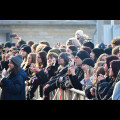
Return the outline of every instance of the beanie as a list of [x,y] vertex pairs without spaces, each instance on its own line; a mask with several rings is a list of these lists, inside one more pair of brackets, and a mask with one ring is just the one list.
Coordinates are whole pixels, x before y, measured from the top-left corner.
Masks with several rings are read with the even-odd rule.
[[77,30],[75,34],[79,34],[81,36],[85,35],[84,34],[82,30]]
[[8,47],[11,48],[12,44],[10,42],[6,42],[4,46],[4,48]]
[[112,53],[112,47],[107,47],[109,48],[105,48],[104,50],[106,54],[111,55]]
[[27,52],[27,54],[31,53],[31,47],[29,46],[24,45],[26,46],[22,47],[22,51],[23,50]]
[[11,57],[11,61],[13,61],[19,68],[20,66],[23,61],[23,59],[22,55],[19,55]]
[[98,48],[103,49],[105,49],[105,47],[104,43],[102,43],[98,45]]
[[67,62],[69,62],[69,54],[65,52],[61,52],[63,53],[60,53],[59,57],[60,57],[66,61]]
[[77,47],[75,46],[69,46],[68,48],[72,51],[75,52],[73,51],[77,51]]
[[92,67],[94,67],[95,62],[94,61],[92,58],[87,58],[83,60],[82,64],[84,64],[88,65]]
[[55,52],[58,56],[61,52],[59,49],[55,48],[53,49],[52,49],[48,52]]
[[90,47],[92,49],[94,49],[94,44],[91,42],[87,42],[83,43],[83,46]]
[[75,51],[71,53],[74,57],[76,56],[77,52]]
[[96,58],[97,58],[102,54],[104,53],[104,50],[99,48],[96,48],[91,51],[92,52],[95,54]]
[[47,52],[53,48],[47,46],[43,48],[42,51],[45,51],[47,53],[49,53]]
[[84,50],[80,50],[77,54],[78,57],[82,60],[84,60],[86,58],[90,58],[90,56],[88,52]]

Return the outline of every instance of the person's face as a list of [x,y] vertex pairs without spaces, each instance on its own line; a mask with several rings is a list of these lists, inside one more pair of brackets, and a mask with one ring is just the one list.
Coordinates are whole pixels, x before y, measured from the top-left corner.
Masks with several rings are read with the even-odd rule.
[[64,67],[65,62],[63,58],[59,57],[58,58],[58,64],[63,65]]
[[67,53],[71,54],[72,52],[72,50],[68,48],[66,50]]
[[26,52],[23,50],[21,50],[21,53],[23,57],[26,57],[27,56],[27,52]]
[[88,65],[84,64],[83,63],[82,68],[84,72],[85,73],[88,69]]
[[76,34],[77,38],[78,38],[82,37],[78,34]]
[[39,54],[37,56],[37,61],[38,63],[42,63],[42,60]]
[[106,62],[105,60],[104,69],[106,73],[108,71],[108,67]]
[[9,64],[8,65],[10,69],[13,69],[14,67],[14,65],[12,61],[10,60],[9,59]]
[[113,76],[113,71],[110,65],[109,72],[109,76],[113,77],[111,76]]
[[75,65],[77,66],[81,66],[82,62],[82,61],[77,55],[75,58]]
[[28,55],[28,64],[31,64],[32,60],[32,56],[30,55]]
[[94,60],[95,59],[95,55],[92,51],[90,54],[90,57]]
[[105,60],[107,56],[103,56],[101,59],[101,61],[105,61]]

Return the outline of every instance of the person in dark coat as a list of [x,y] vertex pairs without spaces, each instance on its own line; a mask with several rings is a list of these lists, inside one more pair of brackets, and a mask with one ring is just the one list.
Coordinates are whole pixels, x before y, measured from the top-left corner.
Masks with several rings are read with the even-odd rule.
[[69,58],[67,53],[65,52],[64,54],[64,52],[60,54],[58,58],[58,64],[61,66],[59,66],[57,71],[55,72],[55,76],[52,76],[48,82],[47,83],[45,87],[43,88],[44,92],[44,96],[45,96],[44,100],[48,100],[49,98],[49,93],[54,90],[58,88],[57,83],[56,81],[60,79],[59,78],[63,76],[67,73],[68,67]]
[[118,73],[120,69],[120,65],[119,67],[120,61],[118,60],[114,60],[110,62],[109,75],[111,78],[111,80],[109,82],[105,81],[105,80],[103,76],[99,76],[99,81],[97,85],[97,87],[98,93],[102,101],[103,100],[109,100],[110,99],[112,95],[110,91],[111,88],[116,81],[115,81],[117,77]]
[[73,87],[76,89],[82,90],[82,84],[80,84],[80,82],[84,77],[84,73],[82,69],[81,70],[82,61],[86,58],[90,58],[90,57],[89,53],[84,50],[80,50],[77,54],[75,59],[75,63],[77,67],[77,68],[76,70],[74,66],[70,66],[68,69],[68,71],[69,77]]
[[2,89],[1,97],[1,100],[25,100],[25,80],[27,79],[27,75],[21,67],[20,69],[20,66],[22,62],[22,55],[18,55],[18,56],[11,57],[9,61],[9,62],[8,66],[9,64],[8,76],[7,74],[2,76],[4,76],[5,77],[1,80],[0,84]]

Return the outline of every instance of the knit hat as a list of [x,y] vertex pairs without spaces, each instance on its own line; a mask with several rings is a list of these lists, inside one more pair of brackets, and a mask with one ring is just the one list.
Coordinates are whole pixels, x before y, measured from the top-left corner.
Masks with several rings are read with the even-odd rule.
[[107,47],[109,48],[105,48],[104,50],[106,54],[111,55],[112,53],[112,47]]
[[86,42],[82,44],[84,45],[82,46],[86,46],[92,48],[90,49],[94,49],[94,44],[91,42]]
[[66,61],[67,63],[69,60],[69,56],[71,55],[65,52],[61,52],[63,53],[60,53],[59,57],[60,57]]
[[47,46],[43,48],[42,51],[45,51],[47,53],[49,53],[47,52],[53,48]]
[[31,47],[29,46],[24,45],[26,46],[22,47],[22,51],[23,50],[27,52],[27,54],[31,53]]
[[77,54],[78,57],[82,60],[84,60],[86,58],[90,58],[90,56],[88,52],[84,50],[80,50]]
[[22,49],[24,47],[29,45],[26,44],[22,44],[20,48]]
[[52,49],[48,52],[55,52],[58,56],[61,52],[59,49],[55,48],[53,49]]
[[98,48],[103,49],[105,49],[105,45],[106,44],[102,43],[98,45]]
[[96,58],[97,58],[102,54],[104,53],[104,50],[99,48],[96,48],[91,51],[92,52],[95,54]]
[[70,50],[74,52],[75,51],[77,51],[77,47],[72,45],[68,47]]
[[83,60],[82,63],[82,64],[86,64],[92,67],[94,67],[95,62],[94,61],[92,58],[87,58]]
[[20,66],[23,61],[23,59],[22,55],[19,55],[11,57],[11,61],[13,61],[19,68]]
[[75,34],[75,35],[78,34],[81,36],[85,35],[84,34],[82,30],[77,30]]
[[4,46],[4,48],[8,47],[11,48],[12,44],[10,42],[6,42]]

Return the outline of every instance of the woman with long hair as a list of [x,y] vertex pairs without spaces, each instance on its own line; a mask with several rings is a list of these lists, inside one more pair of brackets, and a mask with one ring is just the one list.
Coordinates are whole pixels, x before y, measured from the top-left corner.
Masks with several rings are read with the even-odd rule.
[[20,69],[20,66],[22,62],[22,55],[17,55],[19,56],[15,56],[10,58],[8,66],[9,66],[8,73],[9,74],[3,75],[3,78],[0,83],[2,89],[1,98],[3,100],[25,100],[25,80],[27,79],[27,75],[21,67]]

